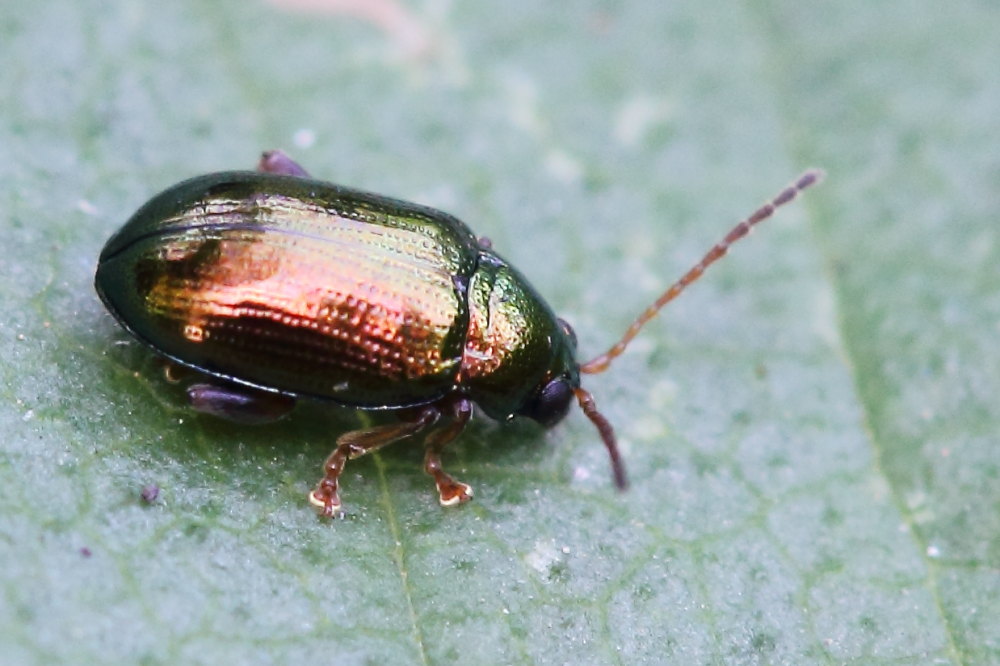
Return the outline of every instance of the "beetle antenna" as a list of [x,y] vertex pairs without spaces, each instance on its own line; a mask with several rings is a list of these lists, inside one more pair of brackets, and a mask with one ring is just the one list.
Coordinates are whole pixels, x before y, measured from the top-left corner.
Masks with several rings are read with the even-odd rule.
[[[792,201],[804,190],[820,181],[824,175],[823,171],[816,169],[810,169],[801,174],[794,182],[783,190],[768,203],[764,205],[738,224],[718,243],[709,250],[697,264],[659,296],[657,300],[643,311],[629,327],[620,340],[604,353],[580,365],[580,373],[595,374],[605,371],[609,366],[612,360],[621,355],[645,324],[655,317],[662,308],[674,299],[701,276],[708,267],[726,254],[731,245],[748,234],[755,225],[771,217],[778,208]],[[593,414],[601,418],[594,408],[591,400],[590,406]],[[602,429],[595,417],[588,413],[592,421]],[[587,414],[583,399],[578,395],[581,406]]]
[[573,389],[579,404],[584,413],[597,429],[608,451],[616,487],[623,492],[629,486],[623,463],[619,453],[613,428],[609,421],[597,410],[595,402],[591,394],[580,387]]

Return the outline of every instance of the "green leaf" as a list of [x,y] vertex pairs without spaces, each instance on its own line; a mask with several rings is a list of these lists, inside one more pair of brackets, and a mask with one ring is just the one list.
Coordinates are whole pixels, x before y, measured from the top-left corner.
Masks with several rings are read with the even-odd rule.
[[[0,341],[0,651],[6,663],[379,663],[1000,664],[1000,345],[1000,277],[999,14],[984,2],[753,2],[709,6],[697,2],[453,3],[426,0],[311,3],[311,8],[242,2],[8,2],[0,18],[0,82],[8,95],[0,110]],[[655,321],[607,374],[584,379],[618,432],[633,488],[617,494],[596,432],[577,411],[549,433],[527,424],[474,423],[444,461],[478,492],[471,505],[441,510],[416,445],[401,444],[348,465],[343,488],[348,517],[332,524],[317,519],[305,499],[337,434],[378,418],[310,403],[273,427],[243,428],[191,413],[154,358],[112,322],[90,287],[101,244],[146,198],[185,176],[250,166],[266,148],[285,148],[319,177],[445,208],[494,241],[578,331],[585,358],[609,346],[636,314],[738,220],[807,166],[825,167],[829,179],[766,224]],[[149,504],[139,494],[153,484],[160,495]]]

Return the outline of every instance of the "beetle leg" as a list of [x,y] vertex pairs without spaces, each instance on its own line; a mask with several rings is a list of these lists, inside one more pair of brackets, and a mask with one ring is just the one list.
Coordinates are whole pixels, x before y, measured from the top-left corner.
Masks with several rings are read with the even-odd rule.
[[281,150],[271,150],[263,153],[256,169],[261,172],[309,178],[308,172]]
[[466,502],[473,498],[473,489],[467,484],[457,481],[442,470],[441,453],[444,447],[458,436],[471,418],[473,411],[472,402],[462,397],[453,403],[453,420],[447,425],[429,434],[425,440],[426,449],[424,465],[425,471],[433,477],[439,494],[439,500],[442,506],[450,506]]
[[333,517],[339,512],[341,505],[339,494],[339,479],[348,460],[354,459],[404,438],[414,435],[436,422],[440,416],[440,410],[432,405],[422,409],[418,417],[414,420],[353,431],[342,434],[337,440],[337,446],[324,463],[324,476],[309,496],[310,502],[326,517]]
[[257,425],[276,421],[284,417],[294,408],[295,398],[282,394],[254,389],[244,386],[198,383],[187,387],[187,394],[190,405],[197,411],[219,417],[242,424]]

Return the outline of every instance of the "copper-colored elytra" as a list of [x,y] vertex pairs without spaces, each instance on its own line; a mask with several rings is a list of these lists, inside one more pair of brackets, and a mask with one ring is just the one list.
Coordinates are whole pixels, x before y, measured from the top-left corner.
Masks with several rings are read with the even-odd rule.
[[738,224],[718,243],[709,250],[700,261],[664,292],[634,320],[620,340],[604,353],[580,365],[580,372],[587,374],[597,374],[606,370],[613,359],[621,355],[645,324],[655,317],[662,308],[677,297],[689,286],[699,278],[709,266],[725,255],[731,245],[748,234],[754,226],[772,216],[778,208],[792,201],[804,190],[820,181],[825,173],[818,169],[811,169],[802,173],[794,182],[779,193],[768,203],[762,206]]

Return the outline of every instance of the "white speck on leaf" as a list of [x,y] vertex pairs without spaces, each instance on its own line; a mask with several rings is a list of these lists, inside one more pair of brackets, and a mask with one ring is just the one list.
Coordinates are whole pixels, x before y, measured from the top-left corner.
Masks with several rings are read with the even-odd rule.
[[508,112],[511,122],[518,128],[533,136],[543,135],[543,125],[538,108],[538,97],[536,84],[525,76],[513,74],[504,77],[503,81],[509,102]]
[[92,203],[85,199],[81,199],[76,202],[77,209],[86,214],[92,216],[97,216],[99,212],[98,208]]
[[292,140],[294,145],[298,148],[305,149],[310,148],[315,144],[317,137],[314,130],[307,128],[301,128],[294,133]]
[[628,147],[638,146],[652,128],[667,121],[671,114],[671,105],[665,99],[641,95],[625,100],[618,112],[613,129],[613,135],[618,142]]
[[564,152],[559,150],[552,150],[547,154],[545,165],[547,170],[559,181],[568,184],[576,183],[581,180],[583,173],[583,168],[579,160]]
[[533,569],[540,574],[547,576],[553,565],[561,560],[561,554],[554,544],[548,543],[536,542],[535,546],[525,557],[526,563]]

